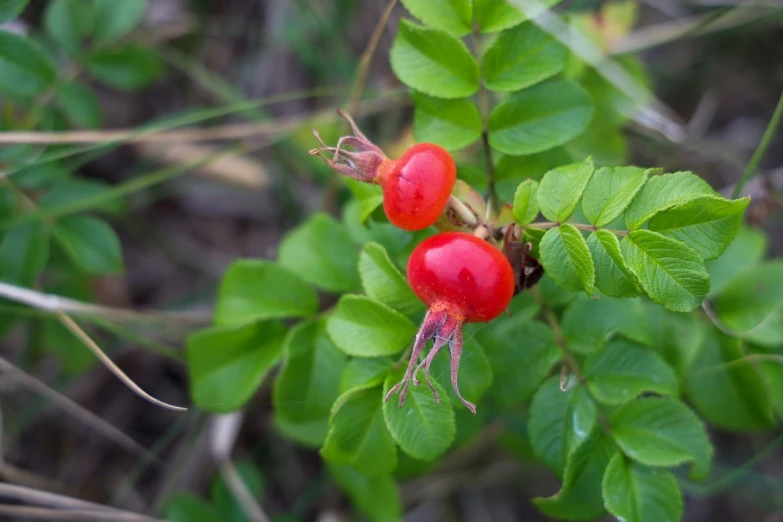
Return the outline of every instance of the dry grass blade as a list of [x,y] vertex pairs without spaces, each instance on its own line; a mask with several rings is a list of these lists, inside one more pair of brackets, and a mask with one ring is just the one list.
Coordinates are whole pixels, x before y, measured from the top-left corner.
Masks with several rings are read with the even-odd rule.
[[69,316],[62,312],[57,312],[56,315],[62,324],[69,330],[90,349],[99,360],[119,379],[136,394],[154,404],[164,408],[176,411],[187,411],[187,408],[173,405],[164,402],[150,395],[140,387],[121,370],[81,328]]
[[163,520],[129,512],[118,512],[103,510],[69,510],[65,511],[57,509],[0,504],[0,515],[7,515],[12,520],[28,519],[35,520],[45,520],[62,521],[83,522],[94,521],[105,522],[109,520],[113,522],[165,522]]

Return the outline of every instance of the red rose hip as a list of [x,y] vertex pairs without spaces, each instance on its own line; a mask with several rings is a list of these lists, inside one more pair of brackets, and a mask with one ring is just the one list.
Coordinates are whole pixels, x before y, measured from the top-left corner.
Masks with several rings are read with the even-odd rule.
[[319,156],[334,170],[353,179],[380,185],[383,190],[383,206],[389,221],[400,228],[412,231],[421,230],[435,223],[445,209],[456,179],[456,165],[450,154],[440,146],[428,143],[417,144],[411,147],[397,160],[389,160],[381,150],[364,136],[349,116],[339,113],[350,123],[353,135],[341,137],[335,147],[328,147],[322,142],[318,133],[314,132],[322,147],[311,150],[310,154]]
[[[465,322],[485,322],[496,318],[507,308],[514,293],[515,281],[513,270],[503,253],[487,242],[469,234],[458,232],[438,234],[426,239],[414,249],[408,264],[407,275],[409,283],[415,293],[429,308],[416,338],[410,361],[403,379],[389,391],[385,400],[401,388],[399,404],[402,408],[410,381],[417,385],[421,383],[414,377],[423,366],[425,371],[425,377],[438,403],[439,397],[429,378],[429,369],[433,359],[445,344],[449,344],[451,376],[452,385],[459,399],[475,414],[475,405],[464,399],[458,390],[458,369],[463,345],[462,326]],[[433,347],[424,360],[417,364],[420,355],[429,339],[434,339]]]

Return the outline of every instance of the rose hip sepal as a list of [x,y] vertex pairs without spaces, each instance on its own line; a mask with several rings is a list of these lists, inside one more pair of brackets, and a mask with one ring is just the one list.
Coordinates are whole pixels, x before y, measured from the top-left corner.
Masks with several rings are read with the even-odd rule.
[[[400,389],[399,406],[403,407],[409,384],[419,385],[420,381],[414,378],[423,366],[426,380],[438,403],[439,397],[429,377],[429,369],[434,358],[442,347],[448,343],[450,356],[451,382],[457,396],[475,416],[476,406],[461,396],[458,387],[459,364],[463,346],[462,325],[467,322],[486,322],[498,317],[508,306],[515,290],[515,278],[512,268],[502,252],[484,240],[463,232],[451,232],[438,234],[426,239],[415,248],[409,260],[407,271],[408,282],[418,297],[429,307],[415,340],[410,361],[402,380],[389,391],[384,402]],[[417,365],[420,354],[430,339],[434,339],[433,347],[424,359]]]
[[434,224],[443,213],[452,191],[456,178],[456,166],[450,154],[438,145],[423,143],[412,146],[397,160],[388,159],[380,148],[368,140],[348,115],[338,111],[350,123],[353,134],[339,139],[335,147],[329,147],[321,139],[316,129],[314,134],[323,147],[310,150],[310,155],[318,155],[334,170],[355,180],[381,185],[383,192],[383,206],[389,221],[400,228],[412,231],[421,230]]

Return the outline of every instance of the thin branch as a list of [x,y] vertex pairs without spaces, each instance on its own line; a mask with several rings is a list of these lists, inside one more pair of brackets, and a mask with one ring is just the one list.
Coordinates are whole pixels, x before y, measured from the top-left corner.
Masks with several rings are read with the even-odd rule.
[[119,379],[129,388],[138,395],[150,402],[164,408],[176,411],[187,411],[187,408],[173,405],[164,402],[148,394],[123,372],[79,326],[69,316],[62,312],[57,312],[56,314],[61,323],[75,336],[84,343],[105,366]]
[[468,225],[474,227],[478,225],[479,221],[477,217],[467,205],[453,196],[450,196],[447,205],[456,213],[458,217]]
[[6,515],[15,519],[27,519],[80,522],[86,522],[91,521],[104,522],[108,520],[115,522],[166,522],[160,519],[152,518],[144,515],[128,512],[121,512],[103,509],[99,510],[63,510],[48,508],[13,505],[0,504],[0,515]]
[[[488,182],[488,202],[485,219],[489,220],[491,213],[498,211],[498,200],[496,189],[492,151],[489,141],[489,132],[488,127],[489,109],[488,94],[483,77],[479,78],[478,104],[482,127],[481,137]],[[474,50],[480,71],[482,62],[481,47],[481,34],[479,25],[474,22],[473,26],[472,35]]]
[[740,179],[734,188],[732,194],[732,198],[738,197],[747,181],[752,178],[756,172],[760,162],[767,150],[775,133],[783,115],[783,91],[782,91],[772,116],[759,144],[746,167]]

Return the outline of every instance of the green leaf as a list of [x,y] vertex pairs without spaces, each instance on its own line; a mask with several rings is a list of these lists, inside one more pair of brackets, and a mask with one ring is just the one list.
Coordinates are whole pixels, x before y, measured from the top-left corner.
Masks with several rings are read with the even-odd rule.
[[405,20],[401,20],[396,38],[390,52],[391,66],[395,74],[405,85],[429,95],[442,98],[461,98],[473,95],[478,90],[479,82],[478,65],[464,43],[449,34],[436,29],[422,27]]
[[701,178],[690,172],[676,172],[676,173],[652,176],[639,192],[625,211],[624,216],[626,226],[632,230],[637,229],[658,212],[680,205],[697,197],[716,194],[711,187]]
[[47,319],[43,321],[44,343],[45,349],[56,357],[60,362],[64,375],[68,377],[78,377],[97,364],[98,360],[92,352],[86,347],[82,341],[78,338],[57,319]]
[[590,253],[585,240],[580,231],[568,223],[564,223],[559,227],[552,228],[546,232],[539,246],[541,262],[549,276],[560,286],[569,290],[576,291],[584,290],[588,295],[592,295],[595,281],[595,270]]
[[[222,476],[218,475],[213,480],[210,490],[210,496],[217,508],[221,516],[221,522],[245,522],[247,519],[241,505],[235,498],[231,490]],[[244,460],[236,463],[237,473],[247,489],[251,494],[253,498],[263,502],[264,479],[258,467],[251,461]]]
[[387,305],[405,315],[410,315],[423,311],[423,305],[413,292],[404,277],[391,261],[385,249],[377,243],[371,242],[365,245],[360,255],[359,264],[359,271],[362,281],[362,285],[367,295]]
[[[477,403],[491,385],[493,380],[492,368],[490,362],[479,343],[468,340],[463,347],[458,378],[458,383],[461,394],[469,401]],[[438,355],[433,361],[430,373],[440,384],[450,397],[453,406],[458,410],[467,410],[453,390],[450,378],[450,358],[445,352]]]
[[345,355],[338,350],[326,334],[323,320],[308,320],[299,323],[291,330],[285,340],[285,360],[275,383],[273,398],[275,409],[280,418],[290,423],[303,423],[315,421],[328,417],[332,406],[339,394],[339,380],[346,363]]
[[48,56],[30,39],[0,29],[0,94],[16,97],[32,97],[42,93],[46,89],[54,85],[56,74],[54,65]]
[[585,216],[591,224],[600,227],[607,226],[622,214],[647,181],[650,171],[637,167],[603,167],[596,171],[583,194],[582,207]]
[[675,399],[666,397],[644,397],[626,403],[615,410],[610,417],[611,432],[615,441],[626,455],[642,464],[658,467],[672,467],[688,462],[693,462],[692,477],[697,478],[704,478],[708,472],[713,450],[702,423],[696,415],[682,403]]
[[482,68],[487,88],[493,91],[501,92],[516,91],[536,84],[564,70],[568,54],[565,47],[532,22],[522,24],[501,34],[485,53],[482,62]]
[[740,276],[745,270],[751,270],[761,263],[767,248],[767,238],[763,232],[745,227],[743,227],[725,251],[717,258],[706,263],[707,270],[709,274],[711,287],[707,298],[713,298],[721,293],[726,286],[736,277]]
[[221,284],[215,309],[215,323],[219,325],[237,325],[263,319],[294,317],[304,317],[317,313],[319,305],[318,296],[313,288],[298,277],[275,263],[263,260],[240,260],[233,263],[226,272]]
[[[24,188],[37,191],[45,189],[50,185],[60,183],[69,178],[71,174],[70,170],[58,162],[52,161],[24,168],[13,174],[13,179],[18,186]],[[14,192],[8,191],[7,194],[14,195]],[[1,211],[0,214],[5,215]]]
[[621,247],[629,268],[637,279],[642,288],[651,299],[671,310],[679,312],[688,312],[699,306],[709,290],[709,280],[703,260],[697,252],[684,243],[649,230],[635,230],[622,240]]
[[492,147],[506,154],[513,155],[525,155],[543,151],[563,144],[576,137],[585,130],[593,115],[593,108],[588,94],[577,84],[567,80],[551,80],[518,92],[495,106],[489,117],[489,141]]
[[303,279],[325,290],[336,293],[357,290],[361,286],[357,266],[359,258],[358,250],[343,226],[328,215],[319,213],[314,215],[296,229],[289,233],[281,243],[278,257],[281,265]]
[[426,25],[452,34],[459,37],[467,35],[471,32],[472,18],[472,0],[402,0],[403,4],[410,13]]
[[203,330],[188,337],[186,349],[192,401],[199,407],[214,412],[225,412],[238,409],[252,397],[270,368],[276,364],[282,352],[285,329],[280,323],[269,321],[238,327],[214,327]]
[[540,184],[538,194],[538,201],[542,214],[551,221],[562,222],[568,219],[573,213],[577,206],[580,199],[594,172],[594,166],[590,158],[579,164],[572,164],[550,170],[543,177]]
[[685,393],[698,412],[709,422],[721,428],[737,431],[769,429],[775,425],[770,398],[767,392],[758,369],[750,360],[742,360],[745,356],[740,339],[731,338],[711,328],[706,333],[702,348],[692,364],[684,381]]
[[3,23],[13,19],[20,15],[27,6],[30,0],[0,0],[0,23]]
[[617,453],[617,449],[609,437],[600,430],[596,430],[569,458],[565,470],[562,489],[555,495],[547,498],[536,498],[532,501],[541,511],[550,517],[567,520],[592,520],[604,513],[604,509],[601,494],[601,480],[609,462]]
[[722,291],[713,302],[714,311],[723,323],[731,329],[741,332],[752,329],[764,321],[783,301],[783,261],[778,260],[764,263],[751,270],[744,271],[725,286]]
[[215,507],[193,493],[189,492],[178,492],[172,496],[165,509],[165,516],[167,521],[174,522],[224,522]]
[[38,276],[44,268],[49,258],[49,232],[40,222],[26,225],[19,225],[8,230],[0,243],[0,278],[6,281],[28,287],[32,286]]
[[359,357],[371,357],[397,354],[411,342],[416,333],[416,326],[404,316],[381,303],[363,296],[345,295],[340,300],[335,311],[328,319],[327,331],[337,346],[346,354]]
[[586,441],[597,425],[597,412],[596,407],[586,389],[573,378],[566,381],[566,391],[561,390],[559,376],[554,376],[547,380],[539,389],[534,396],[530,406],[529,423],[529,434],[534,453],[543,463],[559,477],[563,477],[568,457],[582,444]]
[[509,407],[529,399],[549,374],[550,370],[562,355],[556,344],[555,334],[549,327],[538,321],[525,321],[516,313],[509,317],[500,317],[477,331],[474,336],[468,336],[466,347],[475,341],[481,345],[490,362],[493,376],[492,395],[502,406]]
[[91,55],[87,63],[87,69],[94,78],[110,86],[123,91],[134,91],[148,86],[160,76],[163,67],[157,55],[152,50],[133,44],[122,47],[100,50]]
[[128,33],[139,24],[143,17],[149,0],[123,0],[119,3],[114,0],[95,0],[95,28],[93,36],[97,44],[104,45],[115,41]]
[[694,314],[685,314],[672,312],[648,301],[637,301],[642,307],[641,320],[637,320],[637,326],[641,332],[645,332],[640,336],[634,336],[634,340],[642,343],[653,349],[663,357],[669,365],[676,369],[683,376],[700,349],[705,329],[701,323]]
[[616,454],[608,464],[602,482],[602,489],[605,506],[617,519],[627,522],[681,522],[683,509],[682,494],[676,479],[670,472],[644,466],[626,459],[622,454]]
[[[432,392],[427,385],[410,386],[403,408],[398,407],[398,395],[393,396],[383,404],[383,411],[387,426],[393,437],[403,451],[416,458],[430,462],[444,453],[452,443],[456,432],[454,411],[451,406],[449,397],[436,381],[432,381],[440,397],[440,403],[436,403]],[[402,378],[404,367],[392,372],[387,376],[384,385],[384,396]]]
[[677,396],[679,392],[679,380],[674,371],[653,351],[618,337],[608,342],[604,348],[588,357],[583,366],[583,376],[592,397],[605,404],[614,405],[621,404],[631,400],[646,392]]
[[693,248],[705,259],[713,259],[721,255],[737,234],[740,228],[745,210],[750,201],[750,197],[731,201],[717,196],[704,196],[689,201],[658,213],[650,219],[648,228],[669,237],[681,240]]
[[335,404],[330,421],[330,429],[325,443],[320,453],[327,461],[337,464],[348,465],[369,476],[386,475],[392,472],[397,464],[397,453],[394,441],[386,426],[382,412],[382,391],[379,386],[367,389],[354,389],[340,396]]
[[89,274],[97,274],[118,273],[123,271],[122,249],[119,238],[109,224],[102,220],[94,217],[83,215],[75,215],[62,218],[57,221],[53,229],[53,237],[77,267]]
[[527,15],[515,7],[507,0],[475,0],[474,5],[474,17],[480,28],[482,33],[489,33],[503,30],[514,26],[536,16],[541,12],[542,8],[548,8],[560,2],[562,0],[541,0],[537,1],[535,7],[527,7]]
[[340,382],[340,393],[344,393],[355,388],[363,388],[375,386],[383,383],[387,375],[392,368],[396,361],[390,357],[386,357],[368,358],[363,357],[351,359],[347,364],[341,375]]
[[582,354],[596,353],[604,344],[606,340],[619,333],[637,342],[644,343],[648,337],[648,333],[640,324],[644,316],[644,311],[638,302],[607,298],[595,299],[578,299],[571,303],[562,314],[561,327],[563,337],[570,351]]
[[601,292],[610,297],[633,297],[641,294],[635,279],[622,255],[620,242],[615,234],[607,230],[598,230],[591,233],[586,241],[595,265],[596,275],[596,285]]
[[312,421],[296,422],[291,422],[282,417],[276,410],[273,417],[274,426],[281,435],[307,447],[317,449],[323,446],[328,432],[328,415]]
[[403,510],[397,483],[391,475],[369,477],[347,466],[328,464],[330,474],[341,488],[348,493],[354,505],[367,516],[373,522],[399,522],[402,517]]
[[[100,181],[66,177],[56,182],[44,193],[39,202],[39,206],[50,215],[55,214],[64,215],[70,213],[73,207],[77,207],[86,201],[95,200],[100,200],[105,192],[109,191],[109,185]],[[117,214],[123,211],[125,204],[121,198],[116,198],[100,205],[94,205],[95,209],[102,212],[113,214]]]
[[469,99],[459,99],[449,100],[431,97],[421,93],[412,92],[411,97],[415,105],[414,126],[414,135],[417,141],[435,143],[449,150],[458,150],[466,147],[474,143],[481,137],[482,123],[478,108],[474,102]]
[[513,205],[513,214],[516,222],[522,225],[527,225],[534,221],[539,212],[538,197],[537,199],[538,184],[536,181],[528,179],[520,183],[515,193]]
[[44,15],[44,24],[48,32],[59,45],[71,56],[78,56],[82,50],[82,41],[90,32],[92,20],[92,6],[87,0],[53,0],[47,5]]
[[85,128],[97,128],[101,127],[102,121],[102,115],[99,101],[92,90],[86,85],[76,81],[70,83],[59,85],[55,91],[55,95],[58,102],[63,111],[71,122],[77,126]]

